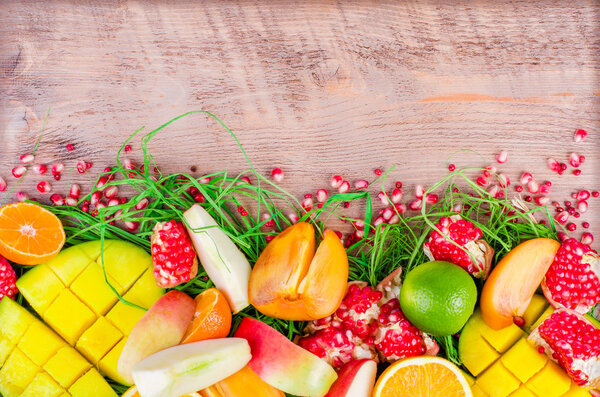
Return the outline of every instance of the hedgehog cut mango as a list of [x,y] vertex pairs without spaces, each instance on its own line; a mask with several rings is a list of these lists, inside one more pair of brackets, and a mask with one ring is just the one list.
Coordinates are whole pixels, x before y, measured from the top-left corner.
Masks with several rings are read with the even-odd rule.
[[535,294],[523,316],[524,323],[521,328],[513,324],[497,331],[487,326],[483,320],[480,311],[476,310],[461,332],[459,342],[459,356],[464,365],[475,378],[471,389],[475,397],[495,396],[500,397],[536,396],[551,397],[589,397],[590,395],[586,390],[578,386],[572,381],[564,370],[538,352],[536,347],[527,341],[527,335],[533,328],[553,311],[543,296]]
[[[122,384],[128,384],[117,372],[117,362],[128,335],[145,312],[143,309],[122,303],[111,287],[127,301],[147,309],[165,292],[157,286],[153,277],[151,257],[143,250],[130,243],[116,240],[105,240],[103,246],[100,241],[87,242],[67,248],[49,262],[38,265],[23,275],[17,282],[18,289],[42,319],[71,346],[78,350],[84,357],[104,375]],[[35,349],[42,349],[43,341]]]
[[90,396],[105,397],[116,397],[115,392],[95,368],[80,354],[53,331],[13,300],[7,298],[0,301],[0,363],[0,395],[5,397],[28,396],[45,396],[49,397],[60,396],[86,397]]

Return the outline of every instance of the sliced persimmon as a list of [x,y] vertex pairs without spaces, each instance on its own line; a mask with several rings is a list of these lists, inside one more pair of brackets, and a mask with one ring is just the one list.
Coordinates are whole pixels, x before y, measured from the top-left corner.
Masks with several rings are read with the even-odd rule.
[[346,291],[348,274],[348,261],[345,249],[337,235],[332,231],[325,231],[323,240],[315,253],[315,239],[313,226],[307,223],[301,222],[286,229],[269,243],[258,259],[250,275],[249,290],[250,302],[262,313],[276,318],[299,321],[309,321],[325,317],[332,314],[340,304]]
[[539,286],[546,272],[550,266],[560,245],[558,241],[546,238],[536,238],[522,243],[510,251],[495,267],[483,287],[480,304],[483,319],[488,326],[494,329],[505,328],[514,322],[516,317],[521,317],[527,308],[536,290]]
[[65,233],[61,221],[53,213],[34,203],[18,202],[6,205],[0,208],[0,254],[9,260],[22,265],[34,265],[46,262],[58,254],[65,242]]

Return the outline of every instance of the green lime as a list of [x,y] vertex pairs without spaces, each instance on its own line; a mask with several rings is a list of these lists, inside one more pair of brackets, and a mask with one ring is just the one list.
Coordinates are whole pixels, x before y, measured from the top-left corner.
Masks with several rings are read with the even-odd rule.
[[443,261],[432,261],[419,266],[408,273],[400,291],[400,300],[401,308],[407,319],[418,328],[427,333],[438,336],[445,336],[454,334],[460,331],[473,312],[477,298],[477,289],[475,283],[469,273],[457,265]]

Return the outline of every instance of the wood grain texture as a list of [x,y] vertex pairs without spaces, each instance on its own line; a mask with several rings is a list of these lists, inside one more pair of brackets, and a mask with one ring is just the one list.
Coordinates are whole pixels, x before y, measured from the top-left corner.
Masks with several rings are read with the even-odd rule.
[[[600,3],[596,1],[362,2],[271,2],[165,1],[73,2],[53,0],[44,2],[3,1],[0,8],[0,175],[14,184],[10,171],[20,155],[33,149],[46,111],[51,109],[38,159],[47,163],[61,159],[71,168],[79,158],[93,162],[96,173],[114,160],[119,144],[141,125],[151,129],[186,111],[204,109],[218,115],[236,133],[259,171],[267,172],[275,165],[286,170],[284,185],[299,195],[326,185],[334,172],[352,180],[372,176],[372,168],[398,166],[391,177],[410,187],[416,183],[431,184],[445,174],[449,154],[461,149],[475,150],[454,155],[454,164],[482,166],[492,163],[498,150],[509,150],[509,162],[502,167],[515,181],[522,170],[532,171],[538,180],[552,179],[554,198],[567,198],[572,191],[584,187],[599,189],[600,153]],[[231,138],[206,117],[195,116],[172,125],[151,144],[157,159],[165,171],[187,170],[196,164],[200,173],[226,169],[240,172],[248,167]],[[544,163],[549,156],[565,161],[573,149],[587,156],[581,177],[552,175]],[[600,241],[600,199],[590,200],[590,211],[577,221],[588,220]],[[89,177],[72,172],[54,187],[63,192],[71,180],[89,184]],[[577,127],[591,132],[583,144],[574,144],[570,138]],[[39,177],[28,175],[22,188],[32,193]],[[77,146],[74,152],[64,150],[66,142]]]

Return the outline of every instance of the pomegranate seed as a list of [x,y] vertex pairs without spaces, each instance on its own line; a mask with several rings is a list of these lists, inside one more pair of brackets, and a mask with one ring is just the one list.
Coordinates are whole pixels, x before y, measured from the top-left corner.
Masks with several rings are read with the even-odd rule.
[[368,181],[364,180],[358,180],[354,182],[354,188],[357,189],[367,189],[369,185]]
[[340,185],[338,189],[338,192],[341,193],[345,193],[349,191],[350,189],[350,185],[348,181],[343,181]]
[[558,238],[561,243],[568,239],[570,237],[563,232],[558,232],[557,235]]
[[408,208],[414,211],[419,210],[422,208],[422,200],[417,199],[410,202]]
[[82,212],[86,212],[86,214],[89,210],[89,206],[87,205],[82,205],[80,208]]
[[549,158],[548,160],[547,158],[547,163],[548,167],[553,171],[556,172],[560,171],[561,167],[559,162],[553,158]]
[[577,210],[581,213],[585,213],[588,209],[588,205],[587,201],[583,200],[577,202]]
[[579,156],[577,153],[573,152],[572,152],[569,157],[569,162],[571,166],[576,168],[580,166]]
[[22,202],[29,199],[29,195],[28,197],[27,193],[21,191],[17,191],[19,192],[16,192],[16,198],[17,200]]
[[574,142],[581,142],[587,135],[587,131],[583,130],[584,129],[580,129],[576,131],[574,135]]
[[274,239],[276,237],[273,235],[265,235],[265,240],[267,243]]
[[292,224],[296,224],[299,220],[299,218],[298,214],[294,213],[289,213],[288,216]]
[[476,180],[477,185],[478,185],[482,187],[486,186],[488,182],[486,178],[483,176],[479,176]]
[[389,204],[389,200],[385,192],[379,192],[377,196],[379,200],[380,200],[383,205],[387,205]]
[[24,155],[21,155],[19,158],[22,164],[29,164],[34,161],[34,155],[32,154],[28,154]]
[[425,193],[425,191],[422,185],[417,185],[415,188],[415,197],[418,199],[422,199]]
[[7,186],[7,184],[5,180],[1,177],[0,178],[0,192],[2,192],[6,190]]
[[132,232],[136,231],[137,230],[139,226],[139,222],[131,221],[126,221],[125,220],[124,225],[127,231]]
[[100,201],[102,194],[100,191],[96,191],[91,194],[90,200],[90,204],[94,206],[97,206]]
[[532,200],[532,196],[526,195],[528,196],[525,196],[524,200],[527,202],[531,202]]
[[580,155],[578,161],[579,159],[579,163],[582,164],[584,163],[586,158],[584,157],[586,156]]
[[101,175],[96,183],[96,188],[99,190],[103,190],[105,185],[108,183],[108,179],[107,177],[103,175],[102,177]]
[[318,189],[316,193],[316,198],[318,202],[323,203],[327,201],[328,197],[328,192],[324,189]]
[[390,220],[387,222],[390,224],[395,224],[399,223],[400,219],[398,215],[396,214],[394,214]]
[[336,188],[336,189],[340,187],[344,181],[343,182],[343,178],[339,175],[334,175],[332,178],[331,183],[331,187]]
[[86,166],[86,170],[89,169],[91,169],[93,165],[94,164],[90,162],[86,162],[85,165]]
[[494,175],[497,171],[497,168],[493,166],[490,165],[490,166],[485,167],[483,174],[486,178],[491,176],[494,172]]
[[238,179],[240,180],[238,181],[243,182],[250,185],[252,184],[250,178],[246,176],[243,176]]
[[590,192],[586,190],[582,190],[577,193],[576,198],[578,200],[586,200],[590,198]]
[[81,193],[81,189],[80,185],[76,184],[72,184],[69,191],[69,196],[77,199],[79,198]]
[[593,243],[594,239],[594,238],[591,232],[586,232],[582,234],[581,242],[584,244],[590,245]]
[[109,200],[107,206],[111,207],[112,206],[116,206],[120,204],[120,200],[117,198],[113,198]]
[[429,204],[433,204],[437,203],[439,199],[437,194],[427,194],[426,198],[426,202]]
[[527,188],[530,193],[535,194],[539,192],[539,185],[536,181],[532,180],[527,184]]
[[575,218],[578,218],[582,215],[578,212],[576,212],[572,214]]
[[76,199],[72,197],[66,197],[64,201],[64,204],[68,206],[76,206],[77,204],[77,199]]
[[550,194],[551,190],[549,186],[545,184],[541,185],[540,185],[539,189],[539,193],[543,194],[545,195]]
[[76,166],[78,172],[81,174],[85,173],[87,169],[86,164],[84,161],[79,161]]
[[452,209],[452,212],[458,213],[462,212],[462,204],[458,203],[460,204],[455,204]]
[[51,191],[52,189],[52,187],[50,183],[46,181],[42,181],[37,184],[37,190],[42,193],[47,193]]
[[407,208],[405,204],[401,203],[396,203],[394,207],[399,214],[402,214],[407,211],[406,210]]
[[548,180],[544,182],[544,186],[545,185],[549,187],[553,186],[552,185],[551,181],[548,181]]
[[448,166],[448,170],[451,172],[455,171],[456,168],[454,164],[449,164]]
[[560,171],[563,171],[567,169],[567,165],[564,163],[560,163]]
[[567,229],[572,232],[576,230],[577,228],[576,224],[574,223],[570,223],[567,225]]
[[203,194],[198,192],[198,193],[193,195],[194,202],[201,203],[205,202],[205,198]]
[[525,319],[524,318],[519,316],[514,316],[513,319],[514,324],[518,326],[518,327],[522,327],[525,323]]
[[344,207],[342,208],[349,208],[350,204],[350,202],[349,201],[345,201],[342,206]]
[[521,192],[523,191],[523,187],[519,185],[518,184],[515,188],[516,191],[520,193]]
[[120,204],[124,204],[127,203],[128,199],[125,197],[121,197],[120,199],[119,197]]
[[60,206],[64,205],[64,198],[59,194],[55,194],[57,193],[50,195],[50,201],[56,206]]
[[72,144],[67,144],[66,146],[66,150],[69,151],[73,151],[74,149],[74,145]]
[[132,148],[131,145],[128,144],[124,146],[124,152],[127,153],[131,152]]
[[378,226],[386,222],[382,216],[378,216],[373,222],[373,226],[377,227]]
[[12,173],[15,178],[21,178],[26,173],[27,169],[25,166],[17,166],[12,169]]
[[569,216],[568,212],[564,211],[557,214],[555,217],[556,220],[559,224],[564,225],[567,221],[569,217]]
[[390,208],[385,208],[382,214],[382,216],[385,221],[389,221],[392,217],[394,215],[394,211]]
[[242,213],[240,212],[245,211],[244,207],[240,205],[240,206],[237,207],[237,209],[238,213]]
[[307,210],[311,210],[314,203],[312,199],[313,198],[305,198],[302,202],[302,207]]
[[117,196],[118,192],[118,187],[116,186],[108,186],[104,191],[104,196],[109,199],[111,199]]
[[522,185],[526,185],[528,183],[533,179],[532,174],[528,172],[524,172],[521,176],[520,178],[520,182]]
[[54,163],[51,168],[51,173],[54,175],[61,174],[64,170],[65,168],[63,164],[61,163]]
[[365,225],[363,220],[358,219],[352,222],[356,229],[363,230]]
[[32,167],[35,172],[40,175],[44,175],[45,174],[47,170],[47,166],[43,164],[35,164],[37,165],[33,165]]
[[547,197],[542,196],[538,196],[534,199],[536,203],[536,204],[540,206],[545,206],[551,200]]
[[507,161],[508,153],[508,152],[504,150],[505,151],[501,151],[499,155],[498,155],[496,159],[498,163],[504,163]]
[[281,168],[273,168],[271,172],[271,174],[275,182],[280,182],[283,180],[284,176],[283,172]]
[[592,196],[596,198],[600,196],[600,192],[598,191],[593,191],[591,194]]
[[569,201],[565,201],[564,203],[567,208],[572,206],[572,203]]
[[573,175],[578,176],[580,175],[582,171],[578,169],[573,171]]
[[395,187],[401,189],[403,185],[404,184],[400,181],[396,181],[398,182],[395,182]]
[[566,210],[570,215],[574,215],[576,211],[575,208],[571,207],[570,207]]
[[394,188],[392,192],[391,199],[392,203],[397,204],[395,203],[399,203],[402,199],[402,193],[401,189],[395,188]]
[[583,228],[589,228],[590,226],[589,222],[583,222],[582,225]]
[[510,186],[510,179],[507,174],[501,173],[499,173],[497,178],[499,182],[499,185],[503,188]]
[[374,170],[374,174],[377,176],[381,176],[382,174],[382,170],[378,168]]
[[201,184],[206,184],[210,183],[211,179],[211,177],[205,176],[200,178],[199,177],[198,182]]

